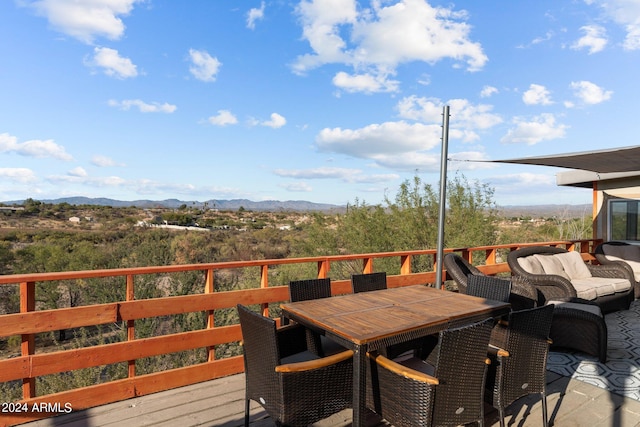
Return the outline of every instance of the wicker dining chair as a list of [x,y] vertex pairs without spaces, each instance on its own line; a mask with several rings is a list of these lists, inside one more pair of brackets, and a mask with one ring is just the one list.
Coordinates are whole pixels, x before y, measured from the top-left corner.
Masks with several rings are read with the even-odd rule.
[[488,319],[482,322],[440,332],[433,365],[414,357],[403,360],[399,359],[395,361],[378,354],[371,354],[367,387],[367,406],[392,424],[399,426],[455,426],[475,422],[482,426],[484,422],[484,392],[487,367],[487,349],[494,319]]
[[[292,281],[289,284],[289,293],[291,302],[295,302],[323,298],[328,298],[332,296],[331,287],[331,278],[317,278],[315,279],[307,279]],[[307,340],[309,350],[321,357],[341,352],[345,350],[345,348],[331,340],[311,330],[307,330]],[[290,320],[283,316],[282,323],[287,325]]]
[[386,272],[375,272],[371,273],[352,275],[351,280],[353,293],[365,292],[369,291],[386,289],[387,285]]
[[511,294],[511,281],[493,276],[477,275],[469,275],[467,283],[467,294],[493,300],[504,302],[509,302]]
[[339,354],[323,358],[319,358],[309,351],[305,351],[306,341],[304,328],[298,324],[291,324],[277,329],[275,321],[252,311],[243,305],[237,305],[243,340],[246,388],[244,425],[249,426],[250,399],[260,403],[277,426],[305,426],[326,418],[352,405],[353,363],[353,351],[347,350]]
[[499,412],[501,427],[505,427],[505,408],[522,397],[532,394],[540,394],[542,400],[543,424],[546,427],[548,423],[546,391],[546,365],[550,342],[549,337],[554,309],[553,304],[534,308],[511,312],[509,316],[505,346],[502,348],[490,347],[490,357],[492,361],[487,379],[487,399]]
[[465,259],[458,255],[453,253],[448,253],[443,258],[444,267],[447,273],[456,283],[460,293],[467,293],[467,287],[468,277],[471,275],[485,276],[480,270]]
[[316,279],[308,279],[292,281],[289,284],[289,289],[290,301],[294,302],[322,298],[327,298],[332,296],[331,289],[331,278],[318,278]]

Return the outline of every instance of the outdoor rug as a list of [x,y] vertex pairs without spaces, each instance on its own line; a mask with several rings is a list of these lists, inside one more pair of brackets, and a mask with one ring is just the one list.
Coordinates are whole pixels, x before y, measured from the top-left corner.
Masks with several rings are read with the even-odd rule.
[[596,357],[576,352],[550,352],[547,364],[548,370],[561,375],[585,382],[629,398],[640,401],[640,299],[632,303],[630,309],[604,315],[607,326],[608,340],[607,363],[600,363]]

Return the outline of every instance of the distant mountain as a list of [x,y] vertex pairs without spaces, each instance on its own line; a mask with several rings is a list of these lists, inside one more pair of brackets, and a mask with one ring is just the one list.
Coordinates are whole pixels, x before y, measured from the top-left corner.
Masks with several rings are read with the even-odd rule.
[[[204,202],[194,201],[183,201],[176,199],[169,199],[158,201],[146,200],[123,201],[106,198],[68,197],[67,198],[51,199],[36,199],[41,202],[49,204],[54,204],[67,203],[71,205],[89,205],[119,207],[158,208],[177,208],[183,205],[190,207],[217,209],[224,210],[237,210],[241,207],[247,210],[256,211],[321,211],[344,210],[344,206],[316,203],[301,200],[289,201],[277,201],[273,200],[256,202],[246,199],[220,200],[209,200]],[[20,205],[24,203],[24,199],[17,201],[12,201],[0,202],[6,205]]]
[[535,217],[580,217],[586,215],[591,215],[592,211],[592,205],[588,204],[571,205],[565,204],[549,204],[547,205],[539,205],[517,206],[510,205],[506,206],[499,206],[498,210],[500,214],[506,217],[528,216]]
[[[331,211],[342,212],[347,207],[338,205],[315,203],[301,200],[283,201],[270,200],[257,202],[246,199],[218,200],[209,200],[204,202],[192,201],[184,201],[176,199],[168,199],[159,201],[147,200],[123,201],[105,198],[69,197],[65,198],[42,200],[38,200],[44,203],[54,204],[65,203],[72,205],[88,205],[122,207],[155,208],[178,208],[183,205],[190,207],[217,209],[224,210],[237,210],[242,206],[245,210],[274,212],[281,211],[315,211],[322,212]],[[534,205],[518,206],[512,205],[498,206],[499,213],[506,217],[524,216],[541,217],[552,217],[563,216],[576,217],[591,214],[592,206],[587,204],[581,205],[550,204],[546,205]],[[22,205],[24,200],[0,202],[6,205]]]

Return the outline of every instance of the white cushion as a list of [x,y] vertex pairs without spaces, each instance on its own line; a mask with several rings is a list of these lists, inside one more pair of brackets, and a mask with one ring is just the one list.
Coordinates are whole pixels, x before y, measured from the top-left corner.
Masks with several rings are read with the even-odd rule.
[[[571,282],[576,291],[577,297],[582,299],[589,300],[595,300],[599,295],[599,294],[594,282],[592,282],[593,277],[592,279],[579,279]],[[607,284],[604,283],[605,289],[601,289],[601,295],[606,295],[608,290],[608,294],[613,294],[614,292],[613,286],[609,286],[608,289],[606,288]]]
[[583,260],[579,252],[573,251],[569,251],[569,252],[553,255],[560,260],[565,271],[571,280],[578,279],[584,279],[592,277],[592,275],[589,269]]
[[[576,290],[578,297],[591,300],[601,296],[611,295],[617,292],[622,292],[630,289],[631,285],[627,279],[596,277],[585,279],[577,279],[570,282]],[[595,291],[595,296],[593,295]]]
[[531,255],[526,257],[519,257],[518,260],[519,265],[527,272],[533,274],[546,274],[540,262],[536,259],[534,255]]
[[570,280],[569,276],[565,271],[560,259],[553,255],[534,254],[533,256],[540,262],[544,270],[545,274],[550,274],[559,275],[569,280]]

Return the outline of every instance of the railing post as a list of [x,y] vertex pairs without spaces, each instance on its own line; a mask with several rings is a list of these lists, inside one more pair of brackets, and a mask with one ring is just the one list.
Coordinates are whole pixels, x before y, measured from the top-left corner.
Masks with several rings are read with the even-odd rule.
[[364,258],[363,261],[363,273],[366,274],[372,273],[374,271],[373,268],[373,258],[369,258]]
[[323,259],[325,260],[318,261],[317,266],[318,264],[318,278],[324,278],[328,277],[330,265],[328,259]]
[[411,255],[402,255],[401,257],[400,264],[401,262],[400,273],[402,275],[407,275],[411,274],[412,270],[411,265],[412,258]]
[[[205,275],[205,294],[210,294],[215,291],[214,280],[214,269],[207,269]],[[211,329],[215,327],[215,314],[214,310],[209,310],[207,313],[207,329]],[[207,346],[208,360],[210,362],[215,360],[215,346]]]
[[[132,301],[135,299],[134,286],[134,276],[130,274],[126,275],[126,301]],[[127,341],[131,341],[135,340],[135,320],[131,319],[127,321]],[[136,359],[131,359],[133,360],[128,360],[128,377],[130,378],[135,376],[135,367]]]
[[485,255],[485,265],[495,265],[496,263],[496,255],[497,249],[493,248],[495,249],[490,249],[486,250]]
[[[265,264],[261,266],[260,281],[260,287],[263,288],[267,288],[268,286],[268,265]],[[269,317],[269,304],[264,303],[266,304],[261,304],[261,308],[263,316]]]
[[[23,313],[35,311],[35,282],[22,282],[20,285],[20,312]],[[23,334],[21,337],[21,352],[22,356],[32,356],[35,352],[35,338],[34,334]],[[23,398],[26,399],[32,398],[36,396],[36,387],[35,378],[23,378]]]

